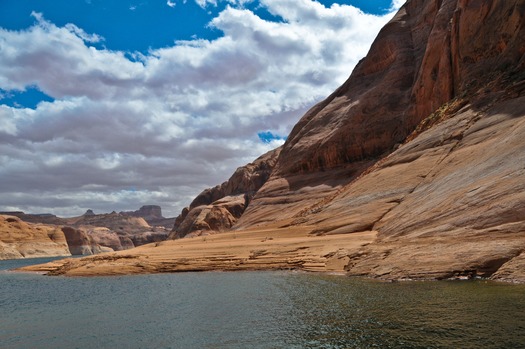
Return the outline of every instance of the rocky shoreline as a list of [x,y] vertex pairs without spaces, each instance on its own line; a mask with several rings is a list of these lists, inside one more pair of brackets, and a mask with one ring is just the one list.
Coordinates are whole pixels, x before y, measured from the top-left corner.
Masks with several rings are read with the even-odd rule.
[[167,241],[143,246],[136,249],[37,267],[51,275],[108,275],[207,270],[295,269],[308,271],[337,272],[388,280],[427,280],[485,278],[500,281],[525,283],[525,3],[521,0],[467,1],[409,0],[380,32],[367,55],[356,67],[347,81],[331,95],[308,111],[295,126],[283,146],[238,169],[227,182],[202,192],[178,217]]
[[[88,277],[180,272],[218,271],[275,270],[298,270],[312,272],[338,273],[353,276],[360,276],[389,281],[414,280],[442,280],[483,278],[498,281],[517,283],[525,283],[525,274],[516,269],[502,268],[494,272],[486,262],[483,268],[473,269],[461,269],[461,262],[450,263],[450,255],[444,254],[441,260],[430,255],[420,256],[419,260],[403,255],[418,247],[413,245],[404,249],[392,244],[377,243],[377,232],[370,231],[361,233],[318,236],[306,233],[303,229],[291,229],[261,230],[243,231],[196,237],[144,245],[131,250],[115,252],[80,258],[59,260],[44,264],[28,266],[17,270],[27,272],[38,272],[53,276]],[[397,254],[404,264],[397,263],[395,267],[388,269],[384,265],[367,262],[367,257],[374,254],[383,254],[385,258]],[[436,248],[443,248],[446,244],[449,249],[448,253],[453,253],[453,247],[435,239]],[[472,241],[473,245],[479,248],[483,245],[487,245],[488,241]],[[455,251],[460,254],[461,248],[456,246]],[[498,261],[494,261],[493,269],[497,267]],[[396,246],[400,251],[391,252]]]

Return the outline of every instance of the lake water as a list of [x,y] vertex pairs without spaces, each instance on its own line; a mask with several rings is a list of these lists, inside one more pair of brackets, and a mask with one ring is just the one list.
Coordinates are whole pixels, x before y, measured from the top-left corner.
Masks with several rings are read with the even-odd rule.
[[8,272],[4,270],[33,263],[27,260],[0,262],[0,348],[265,348],[525,348],[525,286],[501,284],[483,281],[453,282],[411,282],[385,283],[341,276],[286,272],[188,273],[117,277],[79,278],[49,277],[39,275]]

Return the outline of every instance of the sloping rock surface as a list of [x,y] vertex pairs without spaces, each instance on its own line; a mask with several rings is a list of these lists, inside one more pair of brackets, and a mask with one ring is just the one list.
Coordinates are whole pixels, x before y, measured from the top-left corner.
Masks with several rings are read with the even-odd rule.
[[176,218],[173,230],[169,236],[173,239],[188,236],[195,236],[217,232],[222,232],[231,228],[241,216],[257,191],[262,187],[269,177],[280,153],[280,147],[263,155],[250,164],[238,168],[229,180],[213,188],[206,189],[193,200],[189,207],[185,208],[180,215]]
[[521,194],[525,180],[523,168],[525,149],[522,125],[525,112],[523,95],[525,87],[525,0],[412,0],[407,2],[379,34],[367,57],[360,62],[348,80],[328,98],[311,109],[295,126],[283,148],[270,178],[261,188],[234,227],[240,230],[257,226],[276,225],[284,229],[291,226],[303,226],[316,235],[377,231],[379,237],[347,265],[349,273],[390,278],[438,278],[475,275],[490,276],[525,249],[525,210],[525,197]]
[[[205,238],[189,239],[180,245],[172,241],[140,250],[132,256],[119,253],[107,257],[111,263],[71,262],[51,268],[56,273],[84,274],[115,273],[110,264],[117,260],[120,269],[132,272],[259,268],[292,266],[303,270],[327,270],[328,263],[337,260],[335,270],[343,269],[352,275],[363,275],[387,279],[430,279],[488,277],[497,280],[525,282],[525,0],[409,0],[381,31],[366,58],[361,61],[346,82],[328,98],[311,109],[296,125],[282,148],[267,180],[263,182],[235,222],[221,209],[226,196],[238,201],[237,193],[224,191],[227,184],[203,192],[177,221],[174,236],[183,236],[195,227],[206,229],[212,221],[227,229],[231,223],[234,231],[226,234],[232,241],[214,235],[215,243],[207,248]],[[287,235],[296,236],[295,249],[283,252],[281,243],[292,245]],[[148,262],[147,256],[156,256],[158,262]],[[185,254],[191,244],[193,253]]]
[[523,1],[412,0],[408,2],[381,31],[373,44],[367,57],[358,64],[348,80],[330,96],[307,112],[294,128],[284,146],[272,176],[259,191],[239,223],[238,228],[245,228],[273,219],[274,212],[285,212],[288,218],[301,211],[321,197],[333,195],[343,186],[356,179],[367,168],[402,144],[419,124],[437,110],[456,98],[464,97],[464,102],[478,103],[475,108],[480,109],[491,100],[477,97],[489,84],[499,79],[509,78],[509,82],[501,81],[500,86],[491,88],[505,90],[508,84],[518,83],[523,77]]
[[32,258],[59,256],[68,256],[70,255],[65,237],[63,233],[58,227],[42,224],[38,224],[26,223],[17,217],[4,215],[0,215],[0,260],[7,259]]
[[[489,276],[525,250],[525,198],[522,194],[525,181],[524,161],[525,85],[525,0],[473,1],[461,0],[425,1],[413,0],[408,2],[380,33],[369,54],[356,68],[347,82],[325,101],[310,110],[295,127],[284,146],[271,178],[261,189],[239,223],[239,227],[249,227],[261,222],[289,218],[292,224],[313,227],[314,234],[344,234],[371,230],[379,232],[377,241],[364,248],[361,254],[353,257],[347,268],[350,273],[388,278],[441,278],[459,276]],[[295,185],[301,178],[326,178],[330,172],[340,181],[339,168],[353,168],[365,159],[382,160],[366,170],[350,173],[341,187],[333,195],[323,195],[322,186]],[[305,208],[302,199],[307,188],[325,197],[317,203]]]

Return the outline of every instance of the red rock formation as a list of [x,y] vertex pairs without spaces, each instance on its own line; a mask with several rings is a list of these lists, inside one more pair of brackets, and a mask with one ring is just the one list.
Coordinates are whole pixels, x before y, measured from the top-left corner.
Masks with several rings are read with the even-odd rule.
[[[258,191],[233,229],[262,228],[277,229],[300,225],[315,234],[344,234],[372,230],[379,232],[377,241],[369,245],[358,255],[349,256],[348,272],[392,278],[437,278],[480,275],[525,280],[525,273],[518,272],[523,263],[525,221],[523,187],[524,182],[525,115],[525,0],[409,0],[381,31],[366,58],[359,63],[347,81],[328,98],[311,109],[296,125],[285,143],[271,176]],[[220,197],[221,187],[216,187],[200,196],[198,203],[206,205]],[[201,209],[193,213],[194,221],[203,216]]]
[[[232,228],[247,231],[222,235],[237,239],[235,244],[220,239],[203,255],[198,239],[147,248],[133,255],[109,256],[109,261],[134,272],[177,270],[195,270],[287,267],[297,265],[306,270],[330,270],[330,260],[353,275],[364,275],[389,279],[435,279],[483,276],[498,280],[525,282],[525,0],[409,0],[382,30],[366,58],[359,63],[350,77],[336,92],[313,108],[299,121],[283,147],[269,179],[261,186],[246,186],[258,191],[246,208],[239,196],[230,196],[236,183],[251,181],[237,179],[202,193],[177,222],[180,235]],[[73,275],[96,274],[96,265],[87,260],[80,263]],[[107,265],[101,265],[99,273],[108,273]],[[56,273],[72,272],[69,265]],[[147,253],[158,261],[150,262]],[[243,179],[243,169],[236,172]]]
[[506,1],[410,0],[381,31],[373,44],[367,57],[359,63],[347,81],[328,98],[311,109],[295,126],[284,146],[272,177],[265,183],[239,222],[238,227],[245,228],[274,219],[271,212],[285,212],[286,218],[291,218],[323,197],[334,195],[345,185],[356,179],[362,171],[403,143],[419,124],[433,112],[455,98],[462,99],[463,104],[479,99],[479,108],[488,103],[486,99],[476,97],[485,87],[502,91],[506,88],[487,85],[512,77],[518,81],[523,74],[524,63],[523,1]]
[[[143,206],[139,211],[131,212],[140,215],[145,215],[150,219],[156,220],[161,226],[151,227],[143,217],[124,213],[96,214],[91,210],[87,210],[83,216],[68,218],[62,218],[49,214],[26,214],[22,212],[12,212],[11,214],[27,222],[44,223],[55,226],[55,229],[65,233],[64,243],[68,243],[72,255],[87,255],[110,251],[117,251],[128,249],[148,243],[163,241],[169,236],[169,230],[162,226],[164,221],[173,223],[173,219],[166,219],[161,215],[160,206]],[[56,246],[50,245],[50,255],[56,254]]]
[[[97,237],[95,238],[88,233],[82,229],[78,229],[71,227],[63,227],[62,230],[66,238],[69,250],[72,255],[90,255],[97,254],[103,252],[109,252],[114,250],[109,247],[98,244],[96,240],[101,240]],[[118,236],[117,239],[118,242]]]
[[181,214],[176,218],[174,228],[170,238],[178,238],[186,236],[191,233],[193,235],[200,235],[204,233],[219,232],[229,229],[235,224],[237,220],[243,213],[256,192],[262,187],[269,177],[280,153],[280,148],[262,155],[252,163],[238,168],[229,180],[213,188],[205,190],[195,198],[188,208],[184,208]]
[[7,259],[32,258],[59,256],[70,256],[64,235],[58,227],[49,225],[41,224],[26,223],[16,216],[0,215],[0,260]]

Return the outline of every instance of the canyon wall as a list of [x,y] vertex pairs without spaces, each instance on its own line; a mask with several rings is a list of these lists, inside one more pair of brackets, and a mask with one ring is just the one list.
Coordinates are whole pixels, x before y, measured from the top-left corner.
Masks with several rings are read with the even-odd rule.
[[397,278],[405,277],[490,276],[512,277],[511,265],[525,265],[521,254],[525,249],[525,199],[523,195],[525,143],[525,100],[522,96],[525,88],[525,0],[409,0],[380,32],[369,53],[356,67],[347,81],[325,100],[312,108],[295,126],[283,147],[270,177],[258,191],[233,228],[239,230],[263,227],[274,229],[301,227],[315,235],[346,234],[367,231],[377,231],[377,240],[352,257],[346,269],[353,274]]
[[66,263],[47,269],[57,274],[86,275],[223,269],[230,270],[294,268],[321,271],[345,271],[352,275],[361,275],[393,280],[489,277],[493,279],[525,283],[525,0],[409,0],[380,32],[367,55],[356,67],[347,81],[330,96],[307,112],[293,129],[283,147],[238,170],[230,180],[199,195],[177,220],[171,238],[230,231],[205,238],[170,241],[104,257]]

